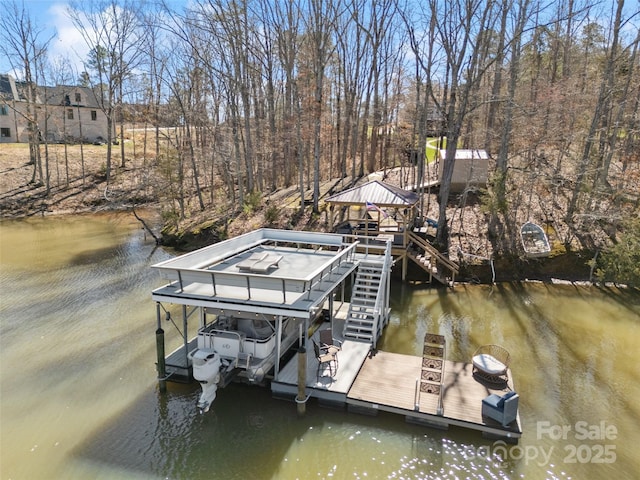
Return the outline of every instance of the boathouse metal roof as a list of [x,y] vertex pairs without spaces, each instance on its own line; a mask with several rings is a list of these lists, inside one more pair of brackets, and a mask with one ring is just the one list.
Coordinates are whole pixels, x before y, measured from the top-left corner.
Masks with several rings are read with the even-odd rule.
[[337,194],[333,195],[326,200],[327,203],[339,205],[364,205],[368,202],[374,204],[379,207],[388,207],[393,208],[414,206],[420,199],[417,193],[405,190],[395,186],[376,180],[351,188]]

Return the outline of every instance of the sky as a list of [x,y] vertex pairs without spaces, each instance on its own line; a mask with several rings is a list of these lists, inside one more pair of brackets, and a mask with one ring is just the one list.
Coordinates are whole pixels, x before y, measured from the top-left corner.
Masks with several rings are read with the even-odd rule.
[[[52,40],[49,45],[49,53],[51,58],[62,56],[68,56],[74,60],[86,57],[88,50],[79,32],[77,32],[71,21],[65,13],[68,3],[52,0],[24,0],[24,4],[25,8],[32,19],[37,30],[43,30],[38,38],[43,41],[58,33],[57,37]],[[11,73],[11,68],[6,58],[2,57],[0,60],[0,72],[5,73]]]
[[[49,58],[52,60],[56,58],[69,58],[78,72],[82,71],[82,61],[86,59],[89,50],[80,34],[74,26],[66,11],[70,2],[62,0],[15,0],[19,5],[24,1],[24,6],[34,23],[37,29],[42,31],[38,38],[43,41],[56,35],[49,45]],[[4,56],[0,55],[0,73],[12,73],[10,64]],[[186,4],[188,0],[170,0],[166,2],[176,9]],[[90,3],[85,0],[77,0],[77,4]],[[11,4],[14,0],[8,0]]]
[[[15,1],[19,5],[24,1],[24,6],[38,30],[43,30],[39,37],[43,41],[54,36],[49,45],[49,57],[50,61],[61,58],[69,58],[78,74],[83,70],[83,62],[87,57],[89,50],[81,36],[66,13],[70,0],[7,0],[8,5]],[[175,9],[180,10],[186,6],[190,0],[163,0]],[[0,73],[12,73],[10,64],[6,58],[0,54]],[[631,13],[638,0],[627,0],[625,8],[627,16]],[[89,5],[93,0],[75,0],[78,5]],[[637,28],[637,20],[627,25],[631,29]],[[605,2],[613,0],[600,0]]]

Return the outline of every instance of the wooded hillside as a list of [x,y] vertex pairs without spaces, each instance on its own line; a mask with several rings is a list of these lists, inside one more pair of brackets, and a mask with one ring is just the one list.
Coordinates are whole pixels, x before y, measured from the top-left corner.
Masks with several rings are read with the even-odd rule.
[[[106,184],[112,181],[114,150],[121,170],[134,160],[124,144],[133,137],[125,125],[145,133],[135,153],[144,172],[136,176],[140,188],[161,202],[166,223],[180,225],[205,211],[232,217],[262,196],[286,187],[312,192],[310,209],[318,213],[321,181],[332,178],[352,177],[400,166],[413,169],[412,179],[423,177],[427,138],[445,136],[448,161],[460,147],[486,149],[491,157],[491,178],[486,190],[449,194],[453,161],[443,162],[443,180],[430,207],[439,220],[436,242],[446,251],[452,234],[465,228],[460,209],[472,204],[485,219],[486,237],[494,254],[513,252],[519,223],[531,219],[551,227],[562,245],[595,250],[616,242],[624,218],[637,217],[640,200],[640,129],[639,18],[636,2],[577,0],[542,2],[532,0],[406,1],[402,0],[300,1],[249,0],[245,1],[193,0],[184,11],[153,2],[114,0],[93,3],[80,2],[67,13],[91,50],[84,72],[73,72],[67,59],[46,58],[48,39],[29,19],[29,12],[18,2],[2,2],[8,14],[0,18],[0,49],[10,60],[20,80],[41,84],[80,83],[95,88],[112,128],[102,168]],[[59,159],[48,158],[46,146],[34,132],[31,153],[33,178],[47,192],[66,180],[51,176]]]

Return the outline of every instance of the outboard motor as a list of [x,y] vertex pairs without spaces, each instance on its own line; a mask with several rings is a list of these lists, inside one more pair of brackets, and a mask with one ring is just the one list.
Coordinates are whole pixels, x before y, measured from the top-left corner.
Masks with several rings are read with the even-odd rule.
[[198,349],[192,354],[193,368],[193,377],[200,383],[202,390],[197,406],[201,413],[206,413],[209,409],[216,396],[220,374],[221,361],[219,356],[215,351],[206,349]]

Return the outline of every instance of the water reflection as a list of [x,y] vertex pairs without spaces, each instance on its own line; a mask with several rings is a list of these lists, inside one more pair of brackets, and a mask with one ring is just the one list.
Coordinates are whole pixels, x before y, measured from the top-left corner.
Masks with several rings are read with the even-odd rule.
[[[446,432],[405,424],[400,417],[384,413],[374,418],[322,408],[312,401],[304,418],[298,418],[294,404],[272,399],[268,391],[235,384],[220,392],[209,414],[197,415],[198,387],[170,384],[167,396],[158,394],[155,379],[155,310],[149,292],[162,283],[148,267],[170,256],[154,246],[132,218],[120,215],[4,222],[0,226],[0,280],[0,395],[0,478],[56,478],[225,479],[236,478],[538,478],[634,478],[640,466],[636,445],[640,442],[640,373],[638,369],[640,298],[636,292],[563,285],[507,284],[492,286],[459,286],[453,291],[394,285],[391,322],[379,346],[382,350],[419,355],[426,331],[446,335],[449,359],[468,360],[478,344],[500,343],[510,350],[516,387],[520,394],[524,435],[517,450],[456,428]],[[618,433],[616,440],[577,441],[575,427],[579,423],[615,425]],[[592,463],[599,445],[614,445],[615,463]],[[571,427],[565,439],[554,438],[539,424]],[[180,333],[166,326],[168,349],[180,344]],[[570,453],[582,444],[581,457]]]

